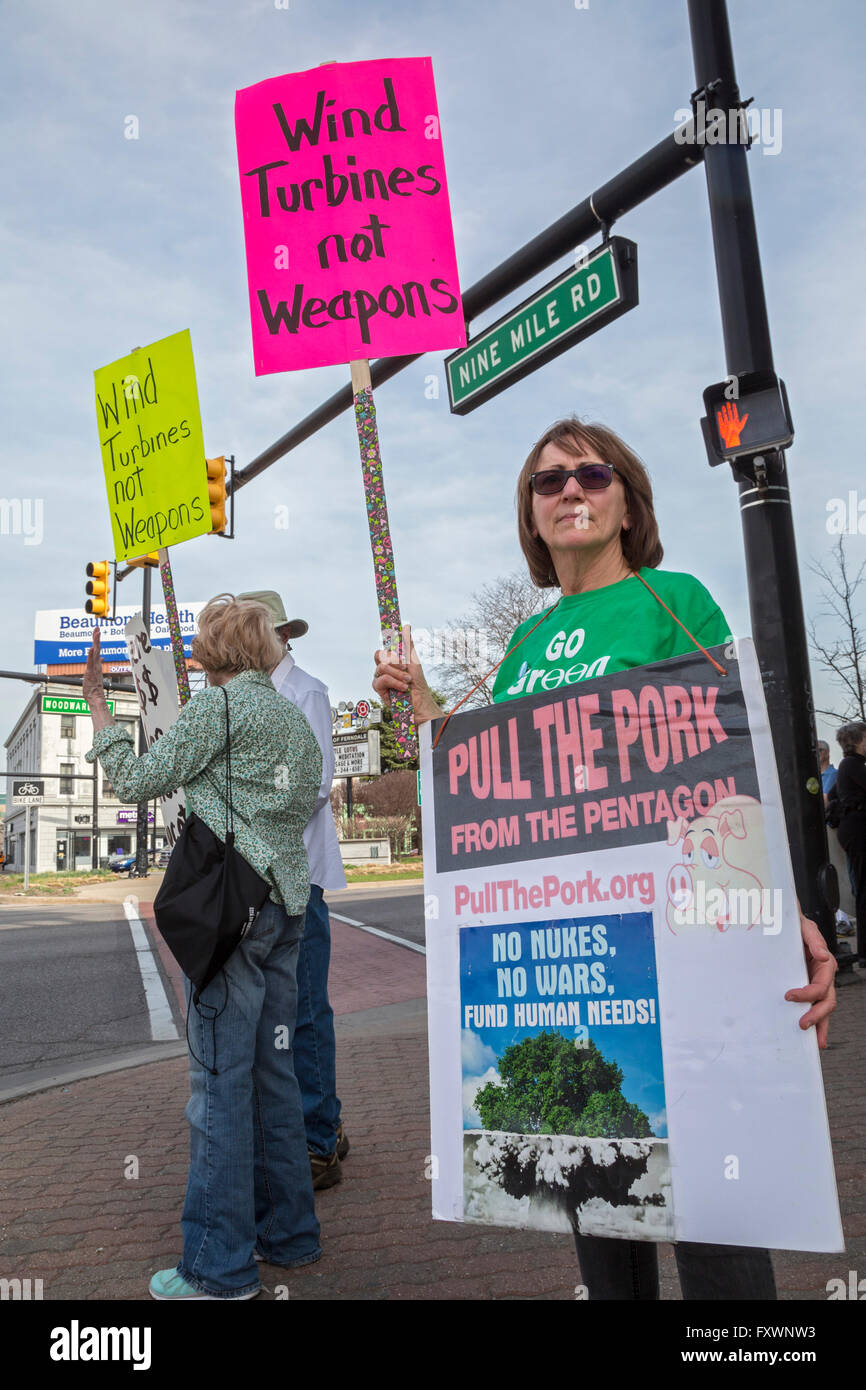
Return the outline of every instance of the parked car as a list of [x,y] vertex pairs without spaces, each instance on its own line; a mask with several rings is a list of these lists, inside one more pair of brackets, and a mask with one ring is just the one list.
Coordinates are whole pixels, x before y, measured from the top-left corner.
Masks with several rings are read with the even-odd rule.
[[171,847],[166,846],[159,851],[156,862],[156,867],[162,869],[168,866],[172,851]]
[[109,860],[108,866],[114,873],[128,872],[131,867],[135,864],[136,857],[135,853],[123,855],[113,855]]

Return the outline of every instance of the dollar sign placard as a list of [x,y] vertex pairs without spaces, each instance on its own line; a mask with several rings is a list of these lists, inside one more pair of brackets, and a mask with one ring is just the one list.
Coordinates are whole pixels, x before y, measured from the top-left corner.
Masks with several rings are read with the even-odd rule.
[[[127,622],[124,632],[131,669],[139,700],[146,743],[149,749],[175,721],[179,712],[178,694],[172,657],[169,653],[151,645],[141,616],[137,615]],[[169,845],[173,846],[185,823],[185,808],[182,789],[160,799],[166,838]]]
[[151,705],[155,706],[158,701],[159,691],[152,678],[152,673],[147,665],[142,665],[141,672],[142,685],[146,691],[150,701]]

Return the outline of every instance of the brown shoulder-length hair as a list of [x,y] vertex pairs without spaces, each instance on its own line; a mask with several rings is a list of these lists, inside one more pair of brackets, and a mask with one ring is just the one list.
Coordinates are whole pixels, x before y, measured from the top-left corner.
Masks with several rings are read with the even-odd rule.
[[246,670],[270,671],[283,659],[284,649],[274,631],[272,615],[263,604],[252,600],[240,600],[228,592],[211,599],[199,613],[198,630],[191,644],[191,655],[208,673],[219,674],[226,672],[236,674]]
[[653,504],[652,488],[645,465],[615,432],[597,423],[583,423],[576,415],[556,421],[534,445],[519,474],[516,494],[520,545],[526,558],[533,583],[539,588],[560,587],[547,545],[537,536],[532,535],[532,503],[531,474],[538,469],[541,453],[548,444],[555,444],[566,452],[578,456],[588,450],[596,451],[600,459],[615,466],[625,486],[631,527],[620,532],[624,557],[633,570],[658,567],[663,556]]

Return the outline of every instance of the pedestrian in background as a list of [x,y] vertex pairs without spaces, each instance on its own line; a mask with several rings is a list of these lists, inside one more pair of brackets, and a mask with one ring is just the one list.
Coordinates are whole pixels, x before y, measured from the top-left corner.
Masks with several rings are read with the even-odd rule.
[[322,755],[322,779],[313,813],[303,833],[309,861],[311,888],[306,910],[298,966],[298,1005],[293,1044],[295,1073],[300,1088],[314,1189],[322,1190],[342,1181],[342,1162],[350,1148],[343,1128],[340,1102],[336,1092],[336,1046],[333,1011],[327,994],[331,944],[329,915],[323,892],[347,887],[330,799],[334,770],[331,706],[327,686],[296,664],[289,643],[309,631],[305,619],[288,620],[280,595],[274,591],[252,591],[238,597],[262,602],[268,610],[281,646],[281,659],[270,674],[276,690],[301,710],[315,733]]
[[292,1066],[292,1051],[278,1040],[294,1029],[298,951],[310,884],[302,832],[314,807],[321,777],[321,753],[304,714],[276,693],[268,673],[283,655],[265,607],[223,594],[204,605],[191,651],[206,673],[210,687],[194,695],[149,750],[136,758],[131,735],[114,721],[105,702],[98,627],[82,685],[94,726],[94,742],[86,760],[98,759],[122,801],[141,802],[183,788],[187,813],[193,813],[222,841],[226,835],[227,737],[230,733],[231,806],[236,850],[272,887],[267,901],[219,974],[200,993],[196,1009],[191,1008],[192,983],[186,979],[190,1054],[190,1169],[182,1219],[183,1253],[176,1267],[158,1271],[150,1283],[151,1296],[160,1300],[187,1301],[252,1298],[261,1290],[255,1255],[279,1266],[300,1266],[320,1259],[321,1252],[299,1092]]
[[[837,936],[852,936],[854,932],[845,905],[853,911],[854,880],[850,862],[839,844],[837,830],[837,819],[833,805],[838,795],[835,790],[837,781],[837,769],[830,761],[829,745],[820,739],[817,744],[822,785],[829,852],[831,861],[836,869],[840,895],[840,905],[836,912],[836,926]],[[845,880],[850,886],[850,900]]]
[[838,827],[838,838],[851,866],[854,885],[858,965],[866,968],[866,722],[852,721],[842,726],[835,735],[844,755],[838,765],[835,791],[839,799],[841,815]]
[[837,769],[830,761],[830,751],[829,746],[824,740],[819,740],[817,744],[824,802],[826,808],[828,795],[836,783],[837,777]]

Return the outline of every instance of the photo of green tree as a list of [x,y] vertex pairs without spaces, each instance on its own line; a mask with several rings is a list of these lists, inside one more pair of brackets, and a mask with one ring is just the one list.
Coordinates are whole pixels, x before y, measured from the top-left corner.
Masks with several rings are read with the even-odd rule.
[[544,1031],[507,1047],[499,1060],[501,1086],[489,1081],[476,1095],[475,1106],[486,1130],[525,1134],[561,1134],[613,1138],[645,1138],[654,1135],[648,1118],[638,1106],[627,1101],[621,1091],[623,1071],[615,1062],[607,1061],[592,1039],[579,1046],[561,1033]]

